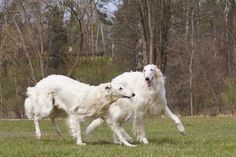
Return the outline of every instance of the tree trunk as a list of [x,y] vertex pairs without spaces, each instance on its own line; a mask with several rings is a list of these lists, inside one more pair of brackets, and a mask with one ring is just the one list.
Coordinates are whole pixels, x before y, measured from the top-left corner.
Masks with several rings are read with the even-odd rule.
[[225,26],[225,41],[226,45],[225,45],[227,52],[227,70],[229,75],[231,76],[232,72],[232,67],[233,61],[232,63],[233,55],[233,51],[234,47],[233,40],[233,28],[234,30],[233,23],[233,11],[235,8],[233,9],[234,5],[232,4],[234,4],[232,0],[226,0],[225,3],[224,16],[225,14]]
[[195,33],[194,24],[194,4],[195,0],[193,0],[193,4],[191,16],[191,31],[192,29],[191,34],[191,53],[190,57],[189,72],[189,92],[190,108],[190,116],[193,116],[194,112],[193,107],[193,85],[192,87],[193,83],[192,84],[193,76],[193,63],[195,51],[194,38]]
[[103,46],[103,53],[105,53],[105,40],[104,35],[103,26],[101,22],[100,23],[100,28],[102,40]]
[[16,21],[13,16],[12,16],[14,24],[20,37],[20,39],[22,43],[23,48],[29,64],[31,75],[31,77],[35,84],[37,82],[33,66],[32,61],[29,54],[26,46],[25,41],[23,37],[22,31],[20,29]]
[[160,68],[163,73],[165,73],[165,69],[167,62],[167,54],[168,38],[169,23],[170,19],[170,0],[162,0],[161,8],[162,12],[162,19],[161,23],[160,38]]
[[7,105],[6,107],[3,101],[3,94],[2,81],[3,65],[3,46],[5,43],[6,35],[5,37],[4,30],[5,20],[4,20],[6,16],[7,15],[4,15],[1,20],[2,23],[0,23],[1,24],[0,27],[0,103],[2,110],[2,114],[4,118],[6,118],[8,114],[7,111]]
[[80,48],[75,60],[74,64],[72,66],[68,71],[67,76],[72,76],[73,73],[79,63],[80,55],[80,53],[83,49],[84,35],[85,34],[81,33],[80,46]]
[[145,65],[149,63],[149,55],[147,41],[148,41],[147,37],[147,33],[148,33],[146,28],[145,25],[145,17],[144,10],[141,3],[143,3],[139,0],[136,0],[137,6],[138,6],[138,10],[140,17],[139,26],[141,34],[141,41],[143,49],[143,53],[142,54],[143,58],[143,62]]
[[98,23],[97,25],[96,34],[96,38],[95,49],[96,53],[98,50],[98,41],[99,33],[99,29],[100,25]]
[[152,22],[153,21],[151,11],[150,0],[146,0],[147,11],[148,17],[148,21],[149,37],[149,64],[153,64],[153,58],[154,60],[153,53],[153,35],[154,37],[153,33],[153,29]]
[[94,30],[93,21],[93,17],[91,17],[91,25],[90,23],[91,31],[91,46],[93,58],[95,56],[94,45]]
[[231,74],[231,53],[229,47],[229,18],[230,4],[229,0],[226,0],[225,3],[224,16],[225,14],[225,26],[226,24],[225,29],[226,27],[225,34],[225,40],[226,44],[225,47],[227,47],[227,62],[228,72],[230,76]]
[[186,3],[186,19],[185,32],[185,40],[188,40],[189,36],[189,30],[190,22],[189,18],[190,10],[189,1],[187,0]]
[[4,107],[5,109],[3,102],[3,97],[2,90],[1,79],[0,82],[0,103],[2,110],[3,117],[5,113],[4,112]]
[[16,78],[16,76],[14,76],[15,89],[16,95],[16,102],[20,117],[22,120],[24,117],[24,116],[20,103],[19,93],[18,88],[18,84]]
[[143,62],[145,65],[148,64],[148,56],[147,49],[147,45],[145,37],[145,29],[144,29],[142,24],[140,24],[141,35],[141,39],[142,49],[143,50],[142,53],[143,58]]
[[24,16],[27,26],[27,28],[26,26],[28,33],[29,31],[29,36],[27,36],[31,39],[29,41],[31,42],[32,46],[33,47],[35,51],[38,56],[40,65],[41,77],[44,78],[45,76],[44,64],[42,54],[43,56],[44,51],[44,47],[42,34],[41,19],[41,12],[40,7],[39,9],[35,0],[33,0],[33,4],[34,3],[38,13],[39,18],[37,17],[35,22],[39,37],[40,43],[40,51],[39,48],[37,46],[36,41],[32,35],[32,33],[34,37],[34,35],[31,26],[30,22],[28,20],[26,10],[22,2],[23,1],[19,1],[19,3],[21,6],[23,10]]

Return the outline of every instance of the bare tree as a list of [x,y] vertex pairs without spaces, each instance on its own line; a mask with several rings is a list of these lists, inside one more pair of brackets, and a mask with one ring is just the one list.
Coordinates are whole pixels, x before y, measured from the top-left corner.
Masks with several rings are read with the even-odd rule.
[[27,59],[29,65],[31,76],[29,76],[32,80],[32,81],[36,83],[37,81],[35,74],[35,69],[34,71],[32,60],[29,53],[27,48],[26,43],[22,30],[20,28],[18,22],[17,24],[17,19],[16,19],[18,15],[16,14],[18,13],[13,12],[8,6],[7,10],[8,8],[7,12],[8,11],[11,18],[18,33],[20,40],[21,43],[24,51],[24,53]]
[[84,40],[86,31],[88,30],[91,18],[92,17],[95,10],[95,4],[92,10],[87,9],[91,7],[91,5],[92,1],[84,1],[82,5],[82,2],[77,2],[70,0],[58,0],[60,4],[64,6],[70,11],[71,15],[75,17],[75,18],[78,23],[78,28],[80,36],[79,43],[79,49],[75,58],[73,62],[71,62],[72,64],[68,69],[67,75],[70,77],[78,65],[79,63],[80,56],[80,52],[82,52],[84,48]]
[[191,53],[190,57],[189,72],[189,94],[190,100],[189,98],[190,102],[190,114],[192,117],[194,113],[193,108],[193,87],[192,83],[193,77],[193,63],[195,51],[195,43],[194,39],[195,35],[194,20],[196,19],[194,19],[195,11],[194,7],[195,5],[195,0],[193,0],[192,3],[191,21]]
[[[160,43],[159,49],[160,57],[159,62],[161,71],[164,73],[165,73],[165,70],[167,62],[167,56],[168,38],[168,34],[170,25],[171,11],[171,7],[170,0],[163,0],[161,6],[161,11],[162,9],[161,15],[162,15],[160,27],[160,39],[159,43]],[[157,62],[158,61],[154,62],[157,63]]]
[[[35,34],[34,34],[35,32],[31,26],[31,25],[27,16],[27,12],[25,7],[24,5],[26,4],[27,6],[27,3],[25,3],[25,4],[21,1],[19,1],[19,3],[22,9],[24,15],[23,17],[27,26],[27,30],[29,35],[29,40],[26,41],[29,41],[33,48],[33,49],[38,56],[39,60],[41,74],[41,78],[45,77],[45,71],[43,55],[44,53],[44,45],[43,40],[42,25],[41,12],[40,8],[39,3],[38,3],[34,0],[33,1],[28,3],[28,6],[30,9],[35,11],[36,13],[34,17],[34,23],[36,27],[36,31],[38,35],[39,39],[39,44],[40,46],[37,45],[37,38],[34,38]],[[31,6],[33,6],[32,8]]]

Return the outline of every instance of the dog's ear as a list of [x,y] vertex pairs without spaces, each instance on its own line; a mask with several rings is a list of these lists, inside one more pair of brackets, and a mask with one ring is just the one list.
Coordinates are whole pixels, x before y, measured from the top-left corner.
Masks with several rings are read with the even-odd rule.
[[110,83],[109,84],[105,86],[105,90],[110,90],[112,87]]
[[155,76],[156,78],[160,77],[161,73],[160,75],[160,68],[159,70],[158,66],[155,66],[154,70],[155,72]]

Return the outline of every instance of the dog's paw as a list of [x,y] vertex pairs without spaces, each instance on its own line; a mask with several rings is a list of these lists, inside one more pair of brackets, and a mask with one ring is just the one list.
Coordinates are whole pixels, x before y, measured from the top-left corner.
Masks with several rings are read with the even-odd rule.
[[148,144],[148,140],[146,138],[142,138],[138,141],[143,144]]
[[37,140],[40,140],[41,139],[41,135],[36,133],[35,136]]
[[181,133],[181,134],[185,135],[185,129],[183,125],[181,124],[183,123],[179,123],[177,126],[177,128]]
[[79,144],[77,141],[76,145],[83,146],[87,145],[85,144],[87,143],[83,143],[79,142]]
[[126,139],[129,143],[133,143],[134,141],[131,139]]
[[186,136],[186,132],[184,131],[180,133],[182,134],[180,135]]
[[125,145],[128,147],[136,147],[136,145],[128,144]]
[[136,147],[136,145],[131,145],[128,147]]
[[122,142],[114,140],[113,143],[116,144],[121,145],[122,143]]

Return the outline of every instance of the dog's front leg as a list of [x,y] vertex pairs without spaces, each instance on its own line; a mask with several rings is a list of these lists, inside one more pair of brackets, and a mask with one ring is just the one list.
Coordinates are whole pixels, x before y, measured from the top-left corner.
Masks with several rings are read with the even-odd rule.
[[71,114],[72,115],[69,115],[68,119],[68,123],[70,128],[72,137],[76,139],[76,144],[79,145],[85,145],[85,143],[82,143],[81,134],[80,124],[79,117],[75,115]]
[[184,136],[185,134],[185,129],[182,123],[178,117],[174,114],[173,114],[169,108],[168,107],[167,105],[164,110],[164,114],[175,122],[177,126],[177,128]]
[[136,134],[137,139],[140,143],[147,144],[148,144],[148,141],[145,135],[144,124],[144,112],[138,111],[137,110],[134,114],[133,127],[133,131],[135,136]]

